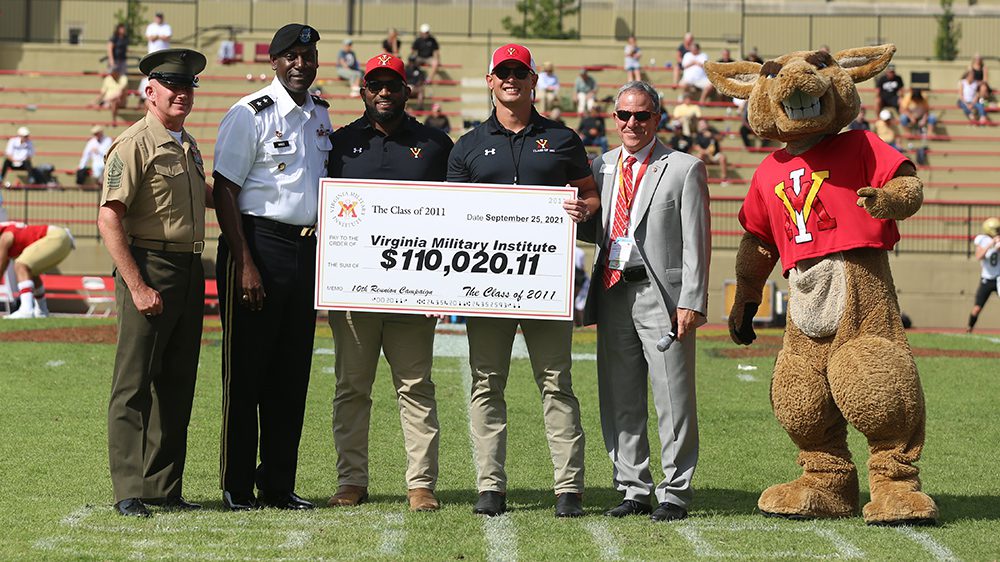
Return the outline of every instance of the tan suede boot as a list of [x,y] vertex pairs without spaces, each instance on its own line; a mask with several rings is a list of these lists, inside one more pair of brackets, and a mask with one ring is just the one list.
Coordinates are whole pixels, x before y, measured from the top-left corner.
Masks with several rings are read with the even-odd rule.
[[328,502],[328,506],[333,507],[346,507],[355,506],[366,501],[368,498],[367,488],[358,486],[348,485],[341,485]]
[[409,510],[414,512],[427,511],[435,511],[440,509],[440,504],[432,490],[425,488],[415,488],[408,490]]

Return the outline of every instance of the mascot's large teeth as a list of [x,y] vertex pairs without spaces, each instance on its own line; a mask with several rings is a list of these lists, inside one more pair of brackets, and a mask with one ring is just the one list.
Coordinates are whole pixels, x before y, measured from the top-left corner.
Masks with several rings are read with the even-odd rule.
[[819,116],[821,112],[821,106],[819,98],[797,90],[781,103],[788,117],[793,120],[809,119]]

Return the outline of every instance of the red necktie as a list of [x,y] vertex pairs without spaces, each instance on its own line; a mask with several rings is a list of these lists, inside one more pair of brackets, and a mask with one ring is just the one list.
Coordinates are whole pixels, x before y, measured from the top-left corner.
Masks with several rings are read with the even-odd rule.
[[[638,160],[632,156],[628,156],[625,160],[624,165],[621,170],[622,179],[616,201],[614,216],[608,244],[608,257],[610,257],[610,248],[614,241],[628,233],[630,208],[635,190],[633,184],[632,167]],[[608,290],[621,279],[622,271],[609,268],[607,257],[603,277],[603,287]]]

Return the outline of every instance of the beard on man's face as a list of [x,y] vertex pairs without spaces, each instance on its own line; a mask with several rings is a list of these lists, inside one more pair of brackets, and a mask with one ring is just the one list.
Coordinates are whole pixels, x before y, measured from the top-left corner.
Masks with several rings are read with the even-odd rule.
[[380,111],[376,106],[374,99],[370,102],[366,102],[366,108],[365,112],[368,117],[377,123],[384,124],[394,121],[401,117],[404,113],[404,104],[394,105],[388,109]]

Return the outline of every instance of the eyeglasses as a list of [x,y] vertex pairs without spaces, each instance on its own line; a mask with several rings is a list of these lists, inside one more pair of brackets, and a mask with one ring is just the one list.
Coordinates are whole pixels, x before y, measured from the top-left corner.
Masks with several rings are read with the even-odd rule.
[[634,112],[623,110],[616,110],[615,114],[620,121],[624,122],[628,122],[630,118],[634,117],[637,122],[643,122],[649,120],[653,114],[651,111],[642,111]]
[[380,93],[383,89],[387,89],[391,93],[398,93],[404,88],[403,80],[396,79],[392,80],[383,81],[377,80],[368,81],[365,86],[365,87],[372,95]]
[[516,79],[523,80],[527,78],[531,72],[531,70],[525,67],[497,66],[499,67],[494,68],[492,73],[500,80],[506,80],[512,73]]

